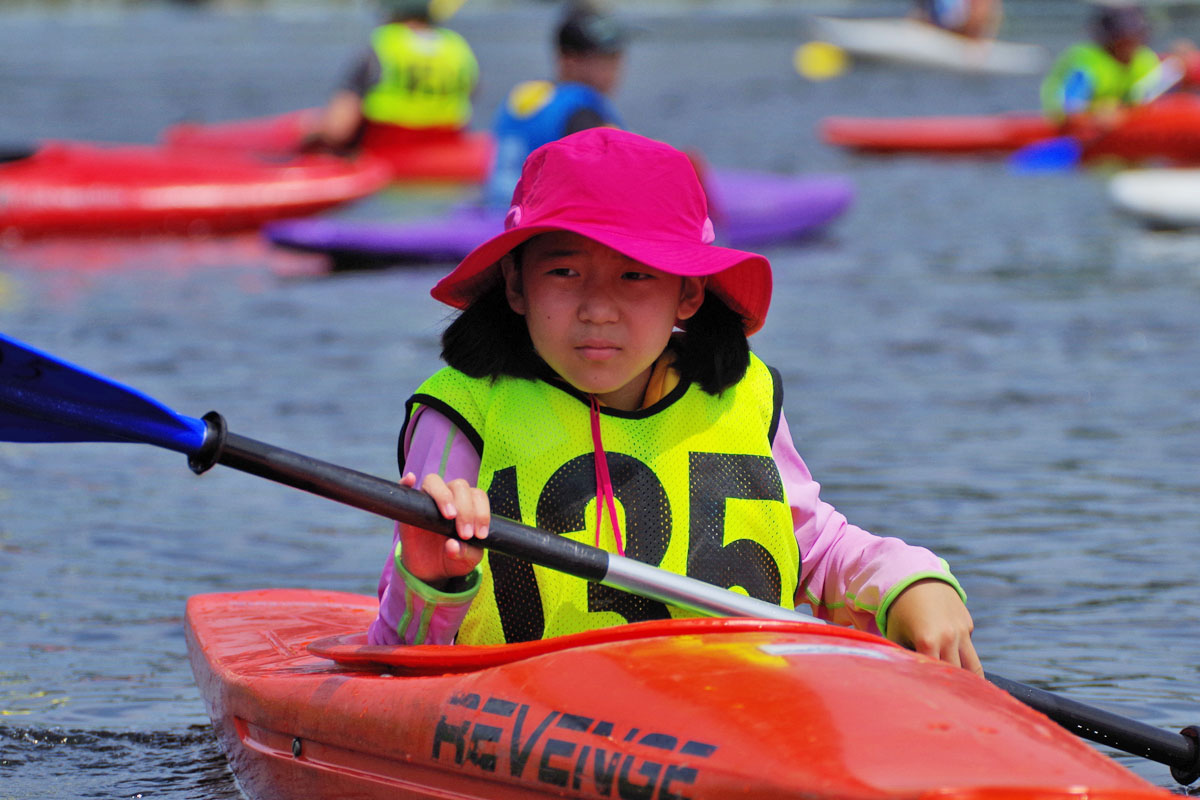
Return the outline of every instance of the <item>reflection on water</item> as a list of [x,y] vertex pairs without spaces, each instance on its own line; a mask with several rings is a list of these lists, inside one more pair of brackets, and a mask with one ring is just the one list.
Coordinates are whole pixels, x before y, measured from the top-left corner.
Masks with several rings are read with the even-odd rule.
[[[1037,80],[968,77],[858,65],[838,81],[806,84],[790,68],[799,28],[793,13],[775,10],[726,26],[720,16],[646,17],[619,100],[626,118],[642,132],[701,149],[712,163],[737,167],[849,174],[859,189],[856,207],[820,241],[768,249],[777,276],[773,311],[755,349],[785,374],[786,412],[798,446],[832,502],[865,528],[929,546],[948,558],[969,592],[980,651],[988,668],[1172,729],[1200,722],[1196,566],[1200,382],[1200,238],[1143,231],[1111,212],[1098,174],[1011,176],[995,161],[855,158],[818,142],[814,124],[824,114],[966,113],[1031,107]],[[0,446],[0,756],[3,796],[235,797],[187,666],[181,624],[184,599],[193,593],[271,586],[306,586],[371,593],[390,537],[386,522],[229,470],[194,477],[178,455],[138,445]],[[408,393],[435,367],[445,313],[426,294],[448,265],[325,277],[317,260],[272,249],[248,236],[214,240],[46,241],[0,248],[0,330],[129,384],[192,416],[219,409],[237,432],[375,474],[394,476],[394,443]],[[155,12],[122,14],[121,23],[74,15],[57,27],[23,17],[0,29],[0,79],[7,105],[0,136],[153,139],[153,132],[184,115],[216,119],[286,110],[320,102],[369,21],[359,16]],[[483,119],[514,80],[544,73],[549,9],[538,6],[499,15],[459,15],[484,64]],[[1074,19],[1029,16],[1017,3],[1009,12],[1022,36],[1058,48],[1075,36]],[[393,192],[341,213],[358,218],[399,216],[451,199]],[[1120,761],[1158,785],[1171,786],[1165,767],[1123,755]],[[74,55],[49,55],[64,38],[76,44]]]
[[[151,270],[160,272],[177,273],[208,269],[251,268],[284,277],[321,275],[327,271],[323,259],[315,255],[292,253],[272,247],[255,232],[238,236],[181,238],[161,237],[128,239],[92,237],[41,239],[14,245],[3,250],[5,266],[13,269],[54,271],[73,275],[84,282],[90,273]],[[70,279],[60,275],[53,280]]]

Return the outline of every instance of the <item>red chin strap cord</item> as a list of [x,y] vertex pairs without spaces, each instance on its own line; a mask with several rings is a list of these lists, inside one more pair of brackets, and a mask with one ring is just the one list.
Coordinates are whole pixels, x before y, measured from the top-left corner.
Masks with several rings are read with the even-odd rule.
[[596,546],[600,548],[600,532],[604,507],[607,506],[615,538],[617,554],[623,556],[625,555],[621,532],[615,508],[615,500],[605,452],[601,437],[599,405],[595,395],[590,395],[590,412],[596,479]]

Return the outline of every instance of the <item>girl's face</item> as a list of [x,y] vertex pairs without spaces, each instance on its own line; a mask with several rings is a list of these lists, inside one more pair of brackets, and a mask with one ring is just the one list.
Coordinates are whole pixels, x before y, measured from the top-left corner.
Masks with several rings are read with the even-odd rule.
[[1133,58],[1137,51],[1144,42],[1140,37],[1132,35],[1127,35],[1115,39],[1109,42],[1107,49],[1114,58],[1121,63],[1128,64]]
[[653,364],[663,351],[677,321],[690,318],[703,302],[704,284],[701,278],[675,276],[647,266],[589,238],[562,230],[533,237],[524,247],[519,271],[509,256],[502,261],[508,301],[514,312],[524,315],[535,350],[557,374],[580,391],[595,395],[605,404],[625,411],[639,408]]

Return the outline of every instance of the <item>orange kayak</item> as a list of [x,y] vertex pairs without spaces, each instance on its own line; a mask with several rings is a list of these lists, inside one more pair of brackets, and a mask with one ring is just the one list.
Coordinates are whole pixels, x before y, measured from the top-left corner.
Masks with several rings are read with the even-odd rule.
[[928,800],[1171,800],[1171,793],[1158,789],[984,680],[861,632],[813,623],[741,619],[689,619],[643,622],[542,641],[502,646],[368,647],[363,633],[377,612],[374,597],[298,589],[193,596],[187,605],[186,628],[192,669],[240,787],[254,800],[306,798],[690,798],[921,799]]
[[[360,151],[386,162],[390,167],[393,181],[414,181],[481,182],[489,172],[494,146],[490,133],[479,131],[440,130],[421,131],[381,125],[367,127]],[[318,109],[306,109],[290,113],[211,124],[183,123],[166,128],[162,137],[164,143],[172,147],[278,155],[298,152],[306,132],[312,128]]]

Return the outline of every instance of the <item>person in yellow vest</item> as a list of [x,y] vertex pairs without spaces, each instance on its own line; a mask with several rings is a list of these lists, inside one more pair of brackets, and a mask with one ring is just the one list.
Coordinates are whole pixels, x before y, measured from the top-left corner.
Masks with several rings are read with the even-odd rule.
[[1058,57],[1042,82],[1040,92],[1043,111],[1050,119],[1061,122],[1071,115],[1088,114],[1103,128],[1118,122],[1123,108],[1151,101],[1172,86],[1182,75],[1175,59],[1162,60],[1147,44],[1151,29],[1141,6],[1125,4],[1101,4],[1094,9],[1091,22],[1092,41],[1075,44]]
[[429,0],[380,0],[389,18],[372,32],[371,44],[325,107],[314,130],[307,136],[306,147],[345,153],[355,150],[368,126],[405,131],[457,132],[465,128],[472,117],[472,96],[478,83],[479,69],[475,55],[466,40],[456,32],[434,24]]
[[704,194],[689,156],[671,146],[616,128],[596,127],[545,144],[527,158],[502,232],[479,246],[432,289],[433,297],[461,311],[442,334],[444,367],[423,383],[409,400],[399,448],[403,485],[423,487],[461,538],[447,538],[413,526],[398,524],[380,582],[380,611],[367,636],[373,644],[424,643],[490,644],[534,640],[634,621],[688,615],[683,610],[481,549],[493,513],[787,608],[807,603],[820,618],[878,632],[936,658],[982,673],[961,588],[944,561],[928,550],[858,529],[819,497],[819,489],[794,447],[784,414],[780,375],[750,351],[748,337],[763,327],[771,297],[771,265],[760,255],[716,246]]

